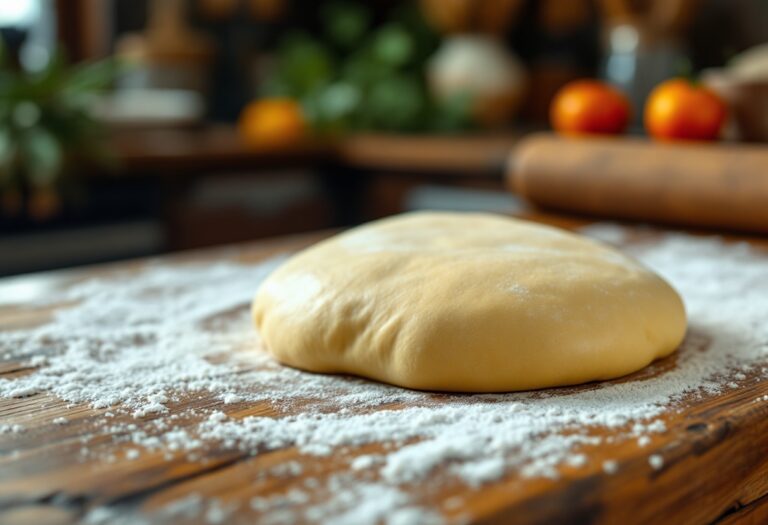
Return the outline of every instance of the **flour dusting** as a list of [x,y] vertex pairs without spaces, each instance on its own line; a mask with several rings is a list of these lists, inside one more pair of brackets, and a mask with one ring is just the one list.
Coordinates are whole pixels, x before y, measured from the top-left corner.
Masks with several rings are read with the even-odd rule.
[[[331,456],[348,458],[349,469],[330,476],[312,477],[299,462],[288,462],[264,476],[306,477],[301,486],[280,494],[254,497],[245,510],[261,517],[261,523],[289,523],[295,521],[371,524],[381,522],[397,525],[441,522],[440,509],[428,508],[407,485],[428,480],[433,485],[459,483],[472,489],[512,473],[524,477],[557,477],[560,468],[580,469],[592,465],[592,447],[633,440],[643,447],[668,430],[663,418],[686,400],[736,388],[763,370],[768,344],[768,260],[745,244],[727,244],[718,239],[668,234],[652,241],[634,243],[626,250],[668,280],[683,295],[689,318],[689,333],[679,352],[622,382],[509,394],[452,395],[414,392],[361,379],[310,374],[276,364],[261,348],[249,316],[249,302],[262,280],[283,261],[277,258],[255,266],[232,264],[154,264],[143,270],[75,284],[50,302],[66,305],[44,326],[0,333],[0,358],[7,362],[24,361],[28,371],[0,380],[0,399],[49,394],[70,404],[73,410],[85,404],[101,411],[91,432],[126,444],[125,460],[139,460],[145,453],[188,454],[189,458],[203,457],[210,448],[254,455],[295,445],[310,463]],[[212,523],[225,522],[234,510],[222,502],[197,499],[166,506],[162,513],[190,512]],[[589,227],[584,233],[622,245],[628,230],[608,224]],[[97,508],[86,517],[89,523],[118,523],[114,509]],[[35,431],[23,421],[0,424],[0,434],[13,435]],[[88,435],[82,437],[81,457],[91,461],[117,461],[90,451]],[[268,403],[275,415],[237,415],[255,403]],[[647,458],[651,469],[664,469],[664,456],[655,453]],[[622,467],[610,459],[595,466],[611,475]],[[386,445],[375,454],[355,452],[355,448],[375,443]],[[190,401],[214,398],[218,403],[189,408]],[[52,423],[72,428],[73,418],[58,417]],[[442,510],[452,510],[451,497]]]

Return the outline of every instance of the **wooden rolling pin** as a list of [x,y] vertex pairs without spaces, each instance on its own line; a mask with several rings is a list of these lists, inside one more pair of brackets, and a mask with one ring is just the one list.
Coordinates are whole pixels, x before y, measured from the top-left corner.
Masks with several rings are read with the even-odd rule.
[[508,162],[506,180],[513,191],[533,203],[542,207],[613,218],[643,220],[698,227],[708,227],[768,233],[768,146],[693,143],[677,144],[662,144],[640,139],[618,138],[564,138],[549,134],[532,135],[521,141]]

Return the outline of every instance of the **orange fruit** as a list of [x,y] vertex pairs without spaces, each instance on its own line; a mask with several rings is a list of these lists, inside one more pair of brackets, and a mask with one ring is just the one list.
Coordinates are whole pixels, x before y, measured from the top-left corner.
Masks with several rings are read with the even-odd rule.
[[289,98],[265,98],[249,103],[242,111],[239,120],[238,127],[241,134],[247,143],[254,146],[278,146],[294,143],[302,139],[306,132],[306,124],[301,107],[297,101]]
[[727,106],[717,93],[704,86],[694,84],[684,79],[678,78],[663,82],[654,88],[646,102],[644,114],[645,128],[649,135],[660,140],[714,140],[718,138],[727,115]]
[[558,132],[571,135],[592,134],[619,134],[625,130],[630,119],[631,107],[627,98],[622,92],[606,83],[595,80],[578,80],[567,84],[557,92],[550,106],[550,118],[552,126]]

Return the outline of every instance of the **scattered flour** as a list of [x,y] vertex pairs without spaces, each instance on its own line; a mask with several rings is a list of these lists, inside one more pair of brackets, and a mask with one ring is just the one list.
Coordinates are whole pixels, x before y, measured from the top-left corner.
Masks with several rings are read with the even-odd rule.
[[363,470],[371,468],[382,462],[382,457],[377,455],[362,455],[357,457],[351,462],[350,467],[354,470]]
[[603,471],[608,474],[614,474],[619,471],[618,470],[618,465],[617,461],[613,460],[607,460],[603,462],[602,467]]
[[[105,411],[96,421],[98,431],[130,446],[125,458],[136,459],[144,451],[159,451],[170,458],[179,453],[203,456],[208,446],[253,453],[295,446],[306,456],[348,455],[349,471],[328,477],[307,477],[301,486],[282,495],[251,499],[249,511],[261,514],[260,523],[323,522],[364,524],[382,521],[392,525],[441,522],[439,515],[421,506],[407,483],[460,481],[473,488],[512,472],[525,477],[557,477],[560,464],[582,469],[590,466],[590,447],[633,439],[644,446],[652,435],[667,432],[663,417],[687,398],[712,395],[737,386],[754,374],[768,375],[768,369],[760,367],[768,351],[768,263],[744,244],[726,244],[717,239],[668,234],[653,242],[632,244],[628,251],[669,280],[684,296],[690,321],[689,335],[677,355],[622,382],[512,394],[455,395],[414,392],[354,378],[308,374],[279,365],[258,348],[257,336],[250,322],[248,304],[260,282],[282,261],[278,259],[254,266],[224,263],[151,265],[142,271],[78,283],[50,302],[72,302],[72,306],[59,310],[46,326],[0,333],[0,357],[29,364],[28,374],[0,380],[0,399],[48,394],[76,406],[85,404]],[[164,507],[163,513],[185,512],[204,517],[210,524],[228,520],[233,508],[197,497]],[[610,224],[588,228],[586,233],[621,245],[628,231]],[[268,401],[278,415],[239,417],[225,411]],[[299,462],[287,462],[267,474],[294,478],[307,469]],[[91,523],[118,522],[112,509],[95,509],[85,521]],[[375,443],[386,445],[376,454],[355,456],[354,447]],[[607,473],[617,473],[620,463],[611,459],[598,466]],[[0,435],[25,431],[20,425],[1,424]],[[652,469],[662,468],[664,459],[655,453],[647,458]],[[189,400],[208,399],[207,408],[189,409]]]
[[25,427],[19,424],[0,424],[0,434],[20,434],[25,431]]
[[419,524],[428,525],[442,523],[440,516],[419,508],[410,506],[409,498],[406,493],[387,484],[379,483],[370,483],[349,485],[347,481],[341,481],[345,476],[332,477],[330,486],[338,485],[338,489],[332,491],[333,496],[325,503],[313,506],[301,515],[295,517],[315,522],[331,522],[335,525],[358,525],[362,523],[383,523],[387,525],[414,525]]

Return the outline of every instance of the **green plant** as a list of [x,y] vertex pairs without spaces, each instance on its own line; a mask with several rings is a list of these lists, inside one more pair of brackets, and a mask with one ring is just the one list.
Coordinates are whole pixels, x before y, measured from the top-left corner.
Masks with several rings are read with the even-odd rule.
[[50,192],[75,159],[105,161],[109,156],[104,140],[104,130],[88,111],[94,95],[108,87],[117,73],[117,64],[113,61],[69,65],[61,53],[57,54],[40,71],[29,71],[11,66],[0,41],[0,194],[17,195]]
[[275,72],[265,83],[265,95],[293,97],[301,102],[309,122],[318,132],[335,133],[358,130],[402,131],[406,132],[459,130],[470,126],[469,100],[461,96],[449,101],[438,101],[431,97],[427,88],[425,74],[427,60],[435,50],[439,41],[438,36],[427,27],[416,7],[410,4],[394,10],[388,20],[376,27],[372,26],[373,15],[361,2],[331,1],[321,6],[321,30],[317,37],[304,32],[286,35],[277,51]]

